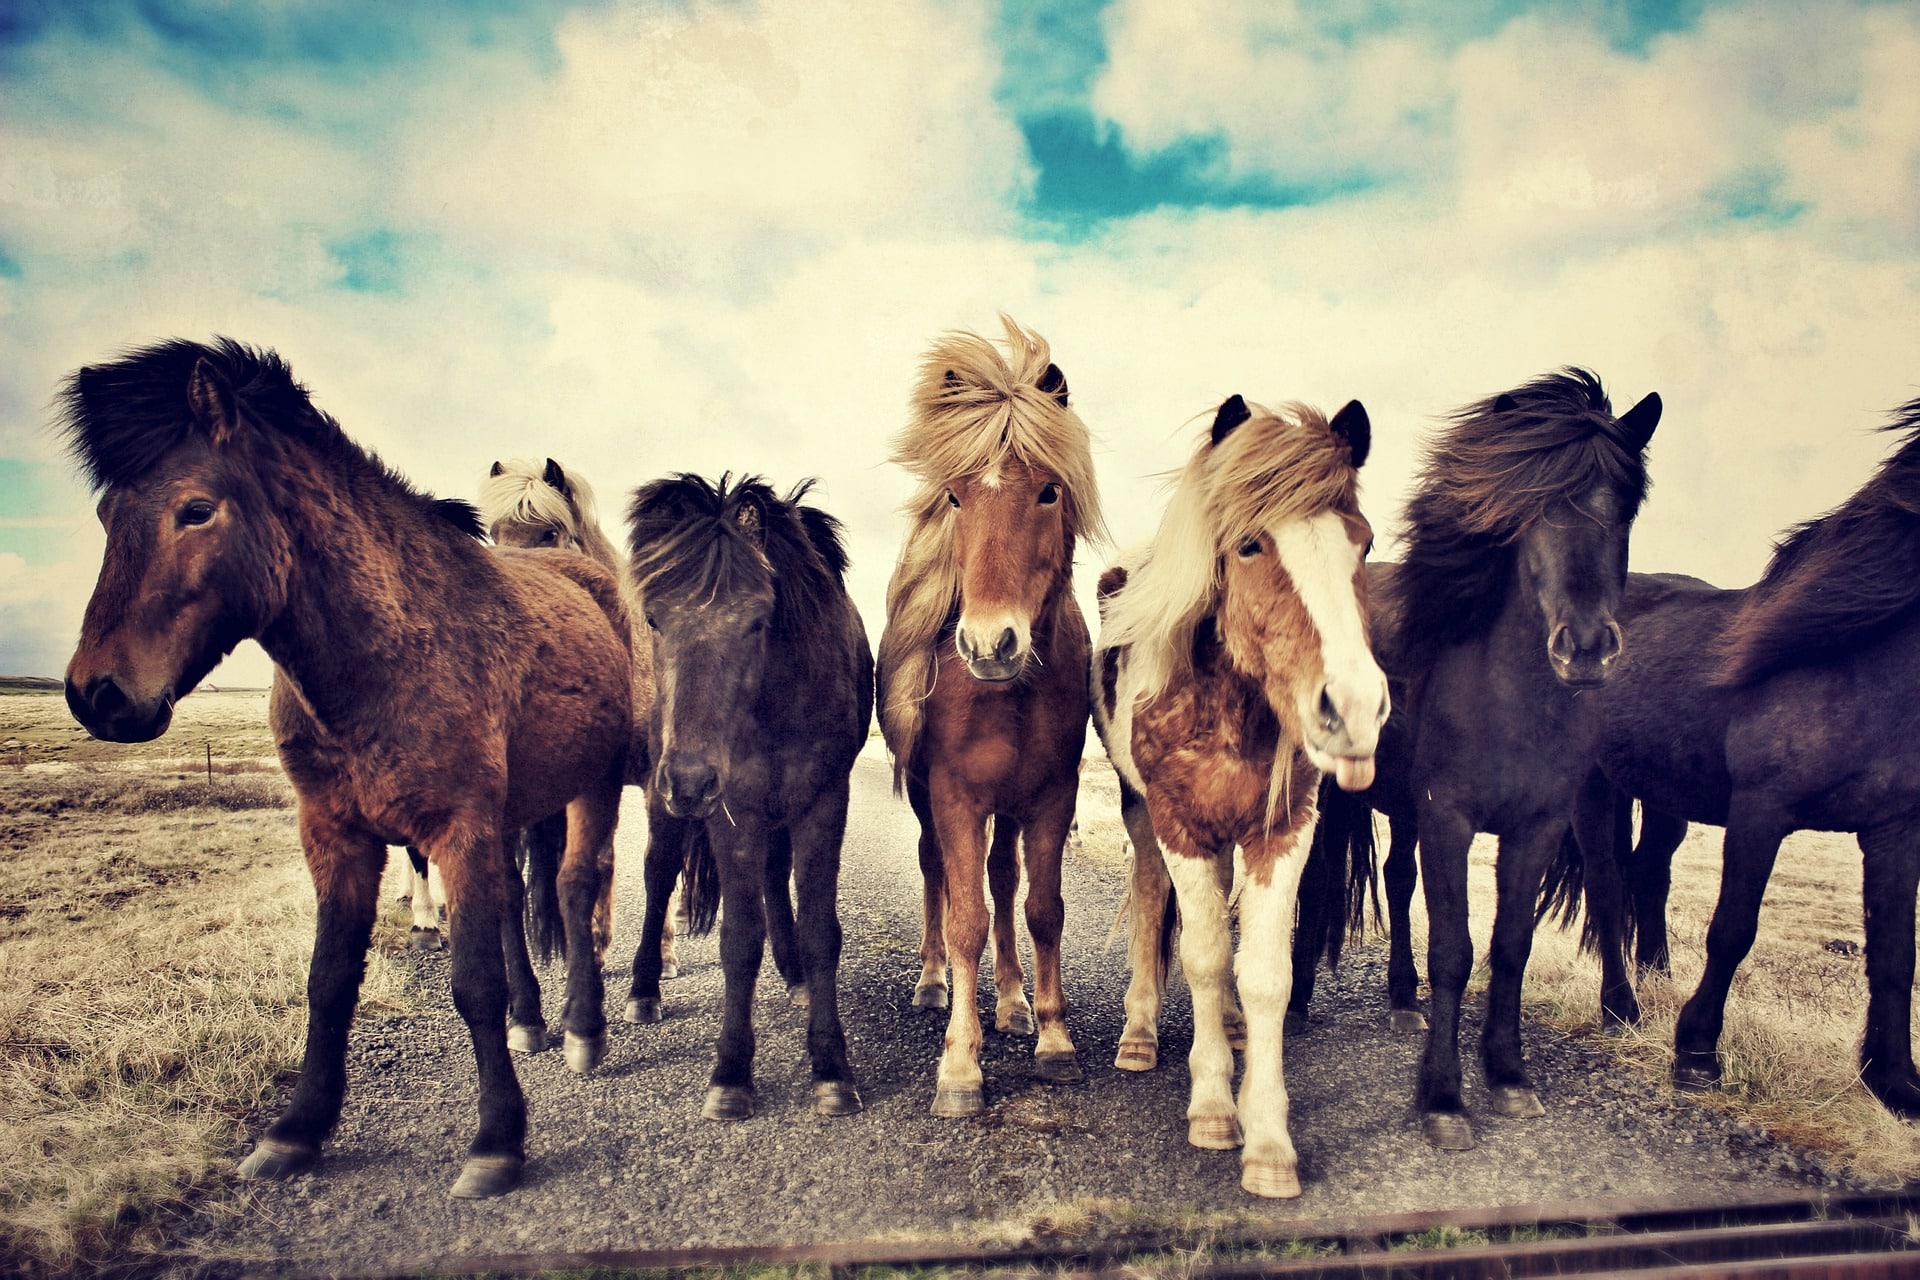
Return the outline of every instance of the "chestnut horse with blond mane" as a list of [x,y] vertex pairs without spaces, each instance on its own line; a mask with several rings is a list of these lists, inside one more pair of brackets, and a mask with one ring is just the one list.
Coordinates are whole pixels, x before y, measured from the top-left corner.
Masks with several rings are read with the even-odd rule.
[[319,900],[304,1065],[288,1106],[238,1170],[241,1176],[287,1177],[312,1167],[339,1117],[346,1090],[346,1052],[389,845],[415,844],[441,869],[449,905],[454,1003],[468,1026],[478,1066],[480,1123],[453,1196],[493,1196],[518,1185],[524,1165],[525,1105],[509,1052],[501,925],[514,872],[504,842],[514,830],[565,808],[569,826],[560,890],[570,942],[565,1016],[568,1065],[588,1071],[604,1053],[603,987],[589,937],[602,853],[612,841],[632,726],[627,624],[617,585],[604,568],[572,552],[497,552],[484,546],[472,507],[425,496],[352,442],[310,399],[280,357],[222,339],[213,345],[168,341],[75,373],[61,396],[68,444],[100,499],[107,549],[65,685],[70,709],[91,734],[112,741],[150,741],[168,728],[172,709],[242,639],[255,638],[276,664],[269,714],[281,761],[297,795],[300,836]]
[[[921,827],[919,857],[924,886],[922,969],[913,1000],[918,1008],[952,1007],[931,1111],[946,1118],[975,1115],[984,1108],[976,993],[988,922],[982,878],[992,885],[997,1029],[1036,1036],[1036,1075],[1049,1082],[1083,1079],[1066,1022],[1060,967],[1062,852],[1074,815],[1089,709],[1085,674],[1091,641],[1070,587],[1076,538],[1102,532],[1087,429],[1069,406],[1069,389],[1044,340],[1004,316],[1006,354],[973,332],[952,332],[936,342],[923,362],[908,423],[891,455],[919,481],[907,508],[912,523],[888,589],[888,615],[878,654],[881,726],[894,760],[896,789],[904,790]],[[1023,860],[1029,884],[1025,911],[1034,957],[1034,1000],[1027,1004],[1012,911]]]
[[[1095,720],[1121,782],[1123,814],[1134,845],[1129,986],[1119,1066],[1142,1070],[1153,1065],[1171,914],[1164,908],[1170,879],[1183,923],[1180,948],[1193,1006],[1189,1142],[1222,1151],[1243,1145],[1242,1186],[1263,1197],[1300,1195],[1282,1066],[1283,1021],[1292,979],[1290,949],[1296,903],[1323,771],[1350,789],[1371,782],[1375,747],[1389,708],[1387,682],[1369,650],[1364,561],[1372,533],[1358,506],[1357,470],[1369,453],[1370,425],[1363,406],[1352,401],[1331,421],[1301,404],[1270,412],[1235,395],[1220,406],[1210,432],[1181,474],[1154,541],[1101,577],[1102,630],[1093,660]],[[1236,1108],[1229,1036],[1231,939],[1226,895],[1236,845],[1245,856],[1237,965],[1246,1036],[1245,1076]]]

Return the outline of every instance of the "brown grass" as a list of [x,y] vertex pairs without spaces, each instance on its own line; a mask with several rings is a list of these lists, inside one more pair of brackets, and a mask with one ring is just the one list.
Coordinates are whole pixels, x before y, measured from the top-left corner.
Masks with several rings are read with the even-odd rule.
[[[147,744],[116,757],[104,744],[67,744],[61,699],[19,695],[0,705],[0,757],[17,750],[30,757],[15,769],[0,768],[0,1197],[0,1269],[50,1273],[137,1254],[158,1245],[167,1217],[225,1171],[276,1088],[299,1064],[305,1019],[304,984],[312,937],[313,899],[283,777],[258,761],[265,700],[197,696],[182,703],[176,732],[232,743],[244,755],[215,761],[213,779]],[[363,1016],[412,1010],[405,968],[375,959],[363,990]],[[385,953],[405,946],[405,923],[390,909],[377,940]],[[259,725],[231,726],[236,704]]]

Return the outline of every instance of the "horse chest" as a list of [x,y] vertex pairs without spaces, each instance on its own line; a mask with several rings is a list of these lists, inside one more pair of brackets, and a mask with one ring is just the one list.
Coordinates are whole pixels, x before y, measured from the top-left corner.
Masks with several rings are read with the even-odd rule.
[[[1176,824],[1186,830],[1197,847],[1183,852],[1211,852],[1236,843],[1251,829],[1264,825],[1281,727],[1262,698],[1242,681],[1224,678],[1216,673],[1196,673],[1192,680],[1175,680],[1158,696],[1134,709],[1130,746],[1134,766],[1146,783],[1156,825]],[[1311,777],[1302,788],[1290,785],[1287,791],[1306,791],[1309,805],[1318,774],[1295,753],[1295,773],[1303,766]],[[1287,803],[1276,816],[1276,828],[1286,824]]]

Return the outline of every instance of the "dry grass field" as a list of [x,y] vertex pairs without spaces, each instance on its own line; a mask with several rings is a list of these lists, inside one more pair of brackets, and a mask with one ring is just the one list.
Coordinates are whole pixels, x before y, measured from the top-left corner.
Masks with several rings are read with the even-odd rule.
[[[0,1271],[58,1271],[110,1256],[125,1259],[160,1241],[170,1215],[227,1165],[236,1143],[279,1078],[298,1067],[304,1030],[304,983],[312,936],[313,896],[293,821],[292,795],[271,753],[263,692],[202,692],[182,702],[171,731],[157,742],[125,747],[95,742],[73,723],[57,693],[0,695],[0,1147]],[[411,1007],[405,967],[377,958],[369,967],[363,1010],[398,1013]],[[405,945],[405,924],[391,907],[378,941],[387,952]]]

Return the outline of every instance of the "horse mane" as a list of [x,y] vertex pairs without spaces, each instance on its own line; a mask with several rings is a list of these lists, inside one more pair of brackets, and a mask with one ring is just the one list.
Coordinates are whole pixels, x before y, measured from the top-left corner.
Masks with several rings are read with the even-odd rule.
[[[843,574],[848,562],[838,521],[828,513],[799,505],[815,483],[811,478],[798,483],[783,499],[757,475],[733,481],[729,472],[714,483],[687,472],[649,482],[636,490],[630,510],[631,575],[645,595],[723,599],[767,583],[775,593],[773,636],[785,639],[816,635],[829,626],[844,597]],[[740,511],[750,503],[761,512],[762,542],[757,545],[739,519]]]
[[1125,646],[1139,682],[1136,697],[1143,701],[1156,695],[1177,675],[1191,670],[1196,634],[1218,606],[1222,558],[1249,538],[1284,521],[1307,518],[1329,510],[1356,511],[1358,504],[1358,476],[1348,444],[1334,434],[1320,411],[1296,402],[1271,410],[1249,403],[1250,416],[1217,444],[1205,438],[1174,482],[1173,493],[1144,559],[1130,566],[1125,589],[1107,599],[1095,655]]
[[1082,536],[1105,539],[1087,427],[1067,403],[1067,389],[1044,338],[1002,314],[1005,354],[992,342],[971,331],[950,331],[935,342],[921,363],[906,427],[893,439],[890,460],[906,468],[918,484],[904,507],[910,526],[888,588],[887,619],[878,655],[880,723],[894,759],[896,789],[901,785],[924,726],[924,701],[930,694],[939,641],[954,615],[961,594],[953,526],[944,490],[959,478],[996,471],[1009,458],[1059,476],[1063,489],[1063,518],[1069,543]]
[[553,526],[567,531],[589,557],[617,571],[622,568],[622,555],[601,527],[594,490],[577,472],[563,468],[567,489],[564,493],[546,480],[546,465],[521,458],[498,463],[499,470],[482,481],[477,497],[480,519],[488,529],[505,519]]
[[1920,596],[1920,398],[1900,406],[1881,430],[1906,433],[1906,438],[1859,490],[1831,512],[1793,528],[1779,540],[1766,572],[1747,594],[1721,642],[1715,683],[1731,688],[1748,685],[1789,666],[1818,662],[1873,639],[1907,615]]
[[1440,650],[1484,634],[1503,609],[1517,551],[1513,543],[1534,525],[1553,517],[1558,504],[1605,485],[1624,503],[1619,518],[1630,522],[1644,499],[1648,482],[1643,450],[1634,448],[1616,420],[1599,378],[1585,369],[1569,367],[1456,410],[1429,449],[1406,510],[1406,551],[1399,573],[1401,605],[1396,639],[1409,671],[1425,670]]
[[421,490],[350,439],[333,418],[313,405],[306,387],[295,380],[287,363],[273,350],[251,348],[223,336],[207,345],[177,338],[125,351],[112,363],[83,367],[70,377],[57,397],[57,426],[92,491],[135,482],[202,428],[187,397],[196,369],[203,359],[215,366],[232,386],[236,405],[251,425],[268,434],[297,440],[330,461],[350,469],[365,469],[429,517],[476,539],[485,536],[476,509],[460,499],[441,499]]

